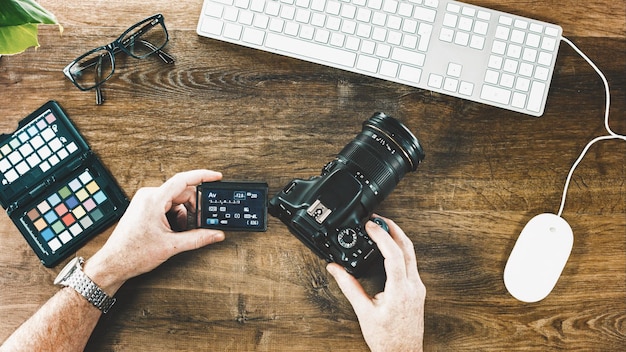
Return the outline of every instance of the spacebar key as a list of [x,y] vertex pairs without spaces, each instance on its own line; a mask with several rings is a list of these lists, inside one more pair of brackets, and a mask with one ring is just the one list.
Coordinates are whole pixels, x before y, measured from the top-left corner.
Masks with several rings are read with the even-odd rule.
[[292,54],[294,57],[306,60],[313,61],[317,60],[349,67],[353,67],[356,59],[356,53],[348,52],[342,50],[306,41],[303,41],[296,38],[282,36],[272,33],[268,33],[265,46],[269,48]]

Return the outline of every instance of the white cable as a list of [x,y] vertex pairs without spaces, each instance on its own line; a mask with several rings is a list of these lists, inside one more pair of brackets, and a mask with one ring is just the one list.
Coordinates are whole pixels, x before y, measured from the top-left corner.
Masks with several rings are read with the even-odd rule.
[[604,117],[604,122],[608,135],[597,137],[590,141],[585,147],[570,169],[565,183],[560,207],[557,215],[561,218],[565,204],[566,197],[570,182],[574,171],[578,165],[582,160],[591,146],[597,142],[603,140],[621,139],[626,141],[626,136],[618,134],[612,131],[609,125],[610,99],[610,94],[608,82],[604,75],[596,65],[577,47],[569,40],[563,36],[561,40],[569,45],[595,70],[602,80],[604,84],[606,96],[605,112]]

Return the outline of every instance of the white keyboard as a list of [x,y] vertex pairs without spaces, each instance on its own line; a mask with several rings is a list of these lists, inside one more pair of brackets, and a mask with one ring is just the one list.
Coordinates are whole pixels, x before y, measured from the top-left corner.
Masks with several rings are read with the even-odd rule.
[[199,35],[375,77],[535,116],[541,116],[544,110],[562,33],[560,26],[460,2],[446,0],[205,0],[197,28]]

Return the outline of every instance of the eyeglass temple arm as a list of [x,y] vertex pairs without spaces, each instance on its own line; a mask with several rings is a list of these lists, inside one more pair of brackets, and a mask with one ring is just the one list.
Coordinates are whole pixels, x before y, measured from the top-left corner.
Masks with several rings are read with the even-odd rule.
[[100,84],[102,77],[102,63],[103,55],[99,55],[96,65],[96,71],[97,73],[95,78],[96,92],[96,104],[98,105],[102,105],[104,100],[103,95],[101,89],[101,84]]
[[175,61],[174,57],[164,51],[160,49],[159,49],[151,43],[147,41],[143,40],[140,40],[139,42],[150,49],[154,51],[160,57],[162,61],[168,64],[171,64],[175,62]]

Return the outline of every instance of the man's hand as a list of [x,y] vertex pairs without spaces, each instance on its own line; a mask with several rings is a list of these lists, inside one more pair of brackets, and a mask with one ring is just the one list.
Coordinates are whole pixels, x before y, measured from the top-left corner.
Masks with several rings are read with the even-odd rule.
[[202,182],[219,181],[222,177],[221,173],[207,170],[195,170],[177,174],[158,187],[148,187],[139,189],[133,198],[128,208],[105,245],[85,263],[84,272],[112,296],[126,280],[152,270],[174,255],[184,251],[195,249],[223,240],[225,235],[222,231],[203,229],[195,229],[179,232],[175,231],[185,229],[188,211],[195,212],[196,198],[196,185]]
[[380,226],[370,221],[366,225],[366,230],[372,240],[376,243],[384,258],[384,265],[387,277],[384,290],[373,297],[369,296],[357,280],[336,263],[328,264],[327,269],[336,280],[340,288],[351,304],[358,318],[365,341],[372,351],[391,351],[398,352],[423,350],[425,287],[419,275],[413,244],[403,231],[392,220],[384,219],[390,230],[389,235]]

